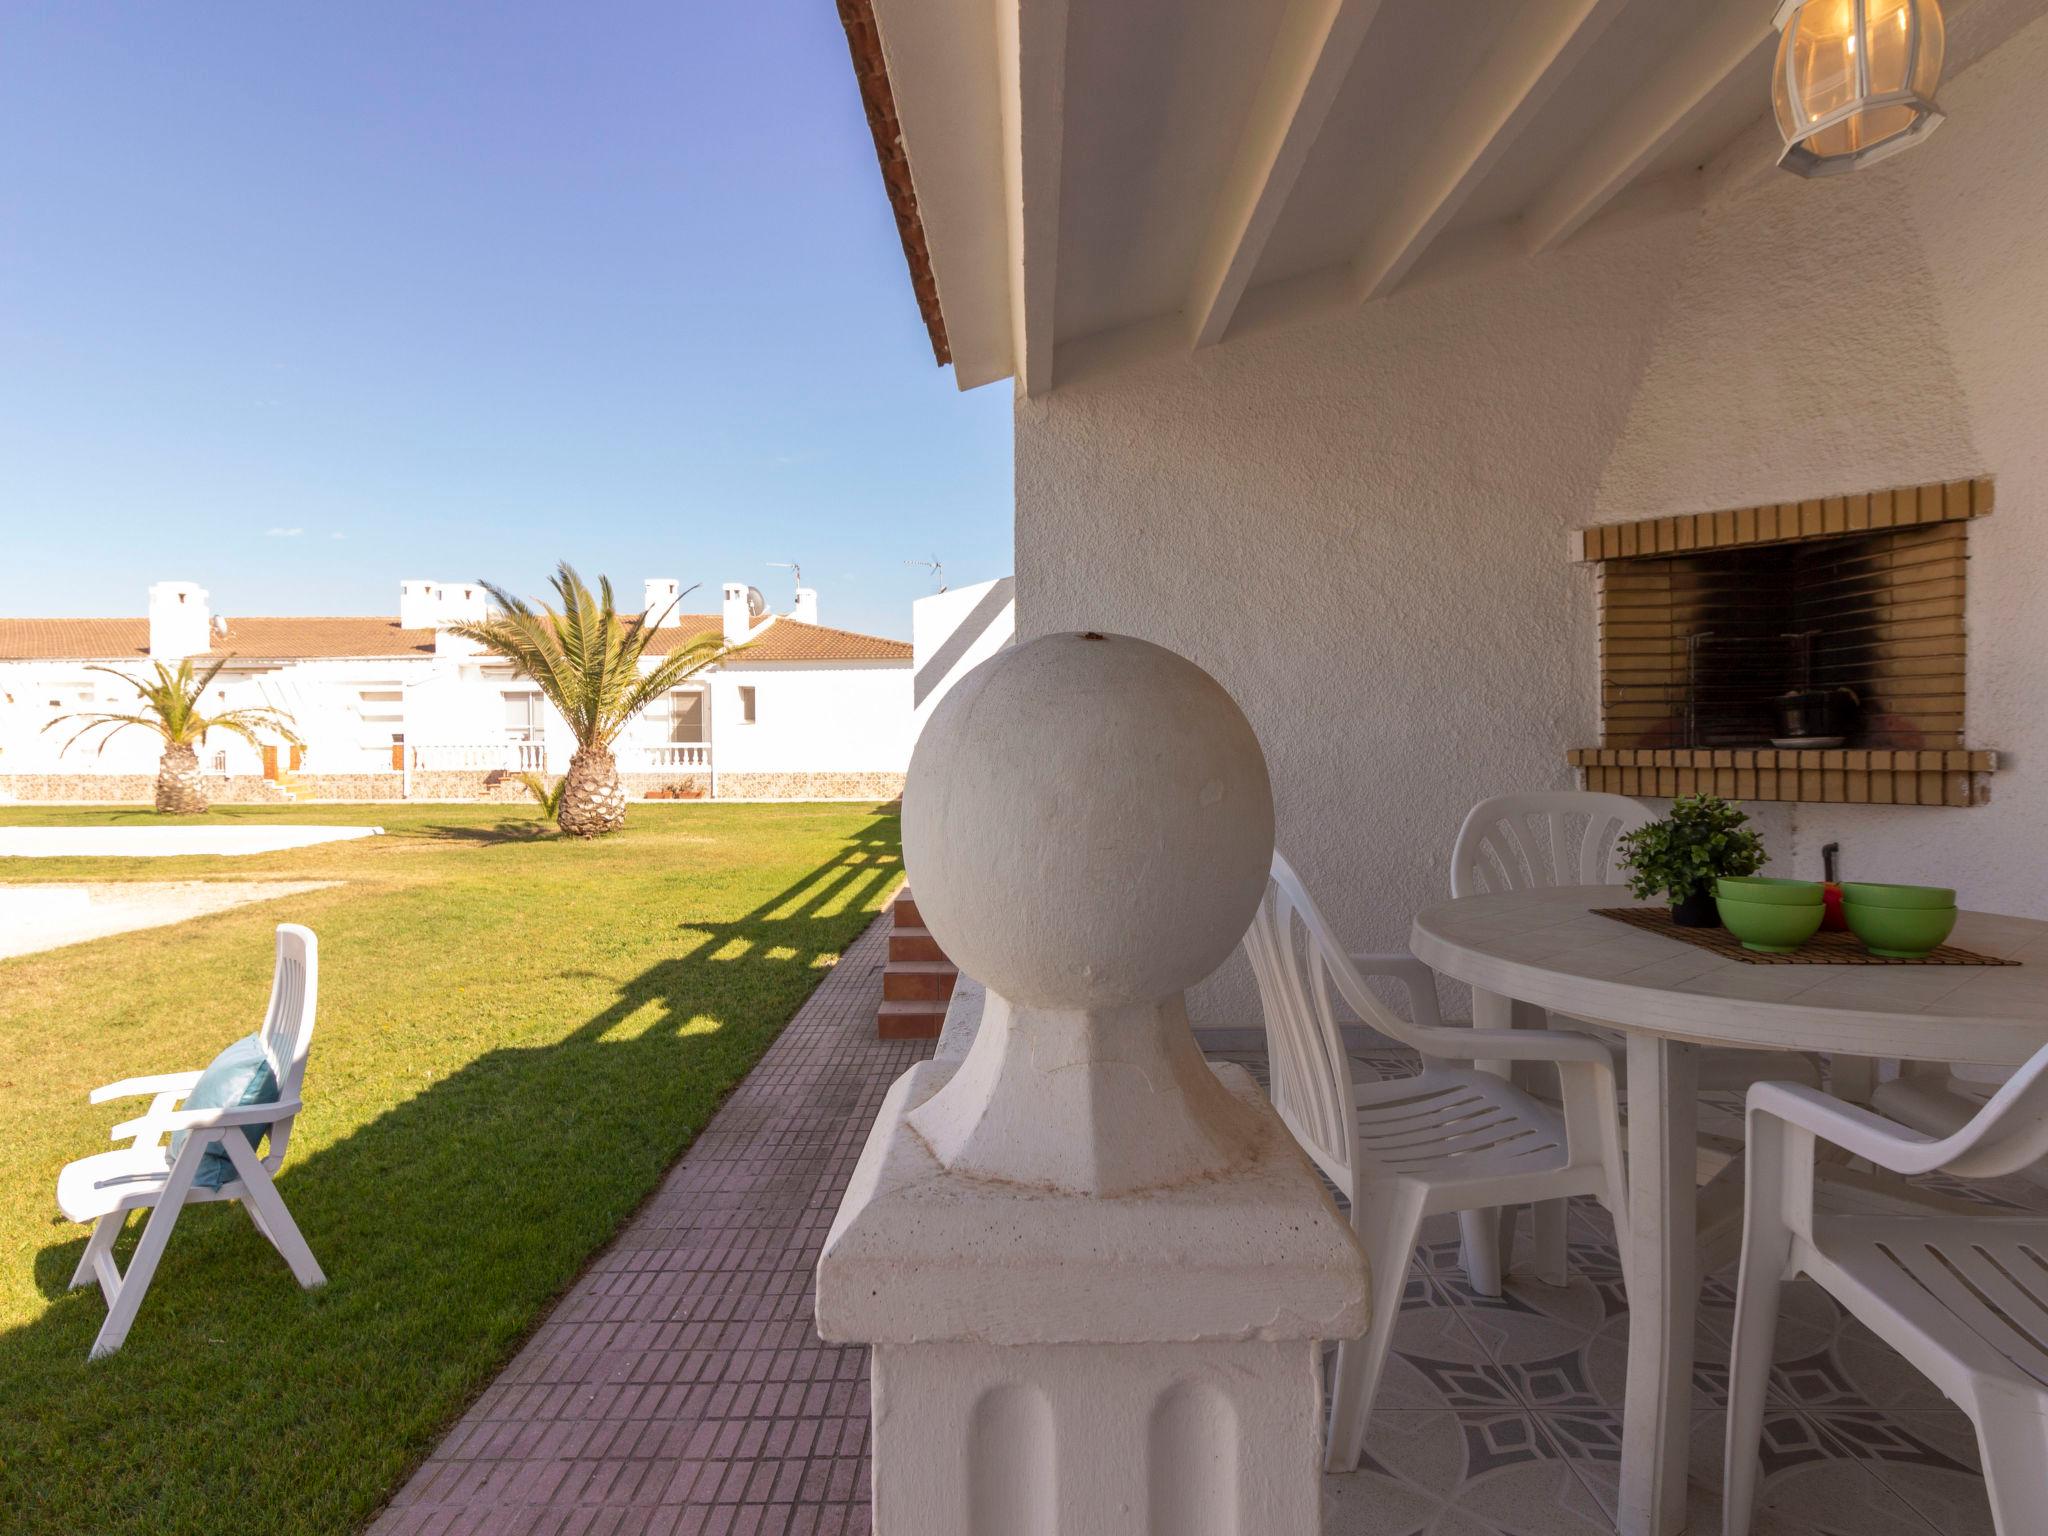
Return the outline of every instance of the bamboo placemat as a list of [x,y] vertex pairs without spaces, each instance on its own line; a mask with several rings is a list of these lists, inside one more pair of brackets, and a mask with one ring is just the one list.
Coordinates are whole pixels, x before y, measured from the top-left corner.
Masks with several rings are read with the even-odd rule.
[[1593,910],[1594,914],[1678,940],[1748,964],[1783,965],[1938,966],[2018,966],[2018,961],[1989,956],[1945,944],[1916,959],[1872,955],[1852,932],[1820,930],[1795,953],[1777,954],[1748,950],[1725,928],[1688,927],[1675,924],[1667,907],[1624,907]]

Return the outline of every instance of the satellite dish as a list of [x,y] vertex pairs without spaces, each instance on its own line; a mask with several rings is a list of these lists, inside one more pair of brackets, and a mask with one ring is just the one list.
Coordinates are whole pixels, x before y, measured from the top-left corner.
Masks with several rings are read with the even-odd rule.
[[748,611],[751,618],[760,619],[768,612],[768,603],[766,597],[758,587],[750,585],[747,590]]

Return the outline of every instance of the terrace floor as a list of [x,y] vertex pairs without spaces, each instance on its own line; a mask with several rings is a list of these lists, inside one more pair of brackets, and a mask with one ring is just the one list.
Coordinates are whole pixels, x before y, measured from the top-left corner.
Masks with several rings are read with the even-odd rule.
[[[572,1536],[614,1532],[781,1536],[868,1532],[865,1352],[823,1344],[811,1330],[811,1275],[818,1251],[886,1086],[924,1051],[872,1038],[886,930],[878,922],[847,953],[661,1186],[373,1525],[376,1536]],[[1571,1282],[1560,1290],[1516,1275],[1498,1300],[1475,1297],[1459,1272],[1454,1222],[1435,1222],[1411,1266],[1403,1320],[1359,1473],[1326,1480],[1327,1536],[1575,1536],[1612,1530],[1627,1319],[1611,1230],[1596,1207],[1573,1210]],[[1793,1290],[1780,1331],[1759,1536],[1968,1536],[1992,1530],[1967,1420],[1887,1347],[1809,1284]],[[1703,1291],[1695,1395],[1693,1530],[1716,1533],[1730,1287],[1723,1274]],[[1355,1054],[1362,1075],[1395,1075],[1411,1064],[1390,1046]],[[1977,1191],[1985,1200],[2041,1205],[2026,1185]]]

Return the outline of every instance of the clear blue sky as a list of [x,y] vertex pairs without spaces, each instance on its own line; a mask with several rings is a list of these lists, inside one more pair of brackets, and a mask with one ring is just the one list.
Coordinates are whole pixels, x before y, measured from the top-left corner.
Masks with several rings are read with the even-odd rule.
[[534,592],[558,556],[612,577],[634,605],[647,575],[705,582],[754,581],[784,610],[792,582],[766,562],[798,559],[829,624],[907,636],[910,600],[931,587],[905,560],[940,557],[953,584],[1004,574],[1010,563],[1010,399],[1002,385],[963,395],[931,359],[830,0],[379,0],[114,4],[13,0],[0,53],[0,613],[140,615],[152,579],[198,579],[223,613],[394,613],[400,577],[488,578]]

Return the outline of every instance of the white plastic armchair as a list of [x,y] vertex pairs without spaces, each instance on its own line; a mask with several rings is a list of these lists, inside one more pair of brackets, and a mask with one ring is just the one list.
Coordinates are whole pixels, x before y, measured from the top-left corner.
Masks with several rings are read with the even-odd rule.
[[[1652,811],[1628,796],[1600,792],[1538,791],[1489,797],[1472,806],[1460,827],[1451,856],[1450,887],[1452,898],[1535,889],[1623,883],[1619,838],[1656,820]],[[1461,1217],[1465,1263],[1477,1292],[1498,1295],[1504,1258],[1513,1254],[1516,1207],[1497,1212],[1474,1210]],[[1532,1217],[1537,1275],[1552,1284],[1565,1283],[1565,1207],[1556,1203],[1534,1207]],[[1484,1063],[1495,1072],[1504,1069],[1504,1058],[1491,1058]],[[1567,1026],[1592,1030],[1584,1021],[1564,1019]]]
[[1491,797],[1474,805],[1462,823],[1453,848],[1450,882],[1452,897],[1538,888],[1621,883],[1618,838],[1655,820],[1653,813],[1639,802],[1618,794],[1571,791],[1545,791]]
[[1996,1530],[2004,1536],[2040,1531],[2040,1511],[2048,1505],[2048,1221],[2037,1217],[1817,1215],[1814,1203],[1816,1153],[1822,1141],[1902,1177],[1941,1171],[1968,1177],[1994,1177],[2029,1169],[2048,1152],[2048,1048],[2022,1067],[1965,1126],[1940,1140],[1796,1083],[1761,1083],[1748,1095],[1748,1169],[1727,1424],[1724,1536],[1747,1536],[1756,1491],[1760,1434],[1782,1284],[1795,1276],[1808,1275],[1929,1377],[1974,1423]]
[[[1272,1102],[1293,1136],[1349,1202],[1350,1216],[1372,1263],[1373,1311],[1368,1336],[1338,1346],[1325,1467],[1344,1472],[1357,1467],[1372,1402],[1398,1318],[1406,1271],[1422,1221],[1431,1214],[1592,1195],[1625,1227],[1625,1186],[1611,1053],[1603,1043],[1581,1035],[1547,1030],[1483,1031],[1443,1027],[1437,1015],[1434,973],[1410,956],[1348,956],[1285,859],[1276,853],[1267,894],[1244,940],[1258,982],[1266,1028]],[[1336,999],[1369,1026],[1421,1052],[1424,1070],[1412,1079],[1356,1083],[1342,1039]],[[1543,1061],[1560,1068],[1562,1108],[1546,1107],[1501,1078],[1465,1065],[1475,1051],[1504,1060]],[[1398,978],[1407,986],[1416,1021],[1402,1020],[1385,1007],[1365,981],[1371,972]]]
[[[94,1227],[70,1283],[74,1289],[97,1279],[109,1309],[89,1354],[95,1359],[118,1350],[128,1334],[184,1204],[227,1199],[240,1202],[256,1229],[277,1249],[302,1287],[320,1286],[325,1277],[272,1182],[288,1146],[300,1099],[317,1002],[318,943],[310,929],[288,923],[278,926],[272,988],[261,1036],[264,1053],[280,1089],[277,1102],[234,1108],[179,1109],[201,1075],[198,1070],[125,1079],[91,1091],[94,1105],[148,1094],[152,1101],[143,1115],[114,1125],[109,1138],[129,1145],[72,1162],[59,1175],[57,1200],[65,1217]],[[153,1211],[124,1276],[113,1258],[113,1246],[131,1210],[148,1207]],[[235,1173],[215,1191],[194,1182],[207,1153],[217,1147],[227,1155]],[[260,1158],[245,1132],[249,1126],[268,1126],[267,1147]],[[174,1160],[167,1138],[188,1133]]]

